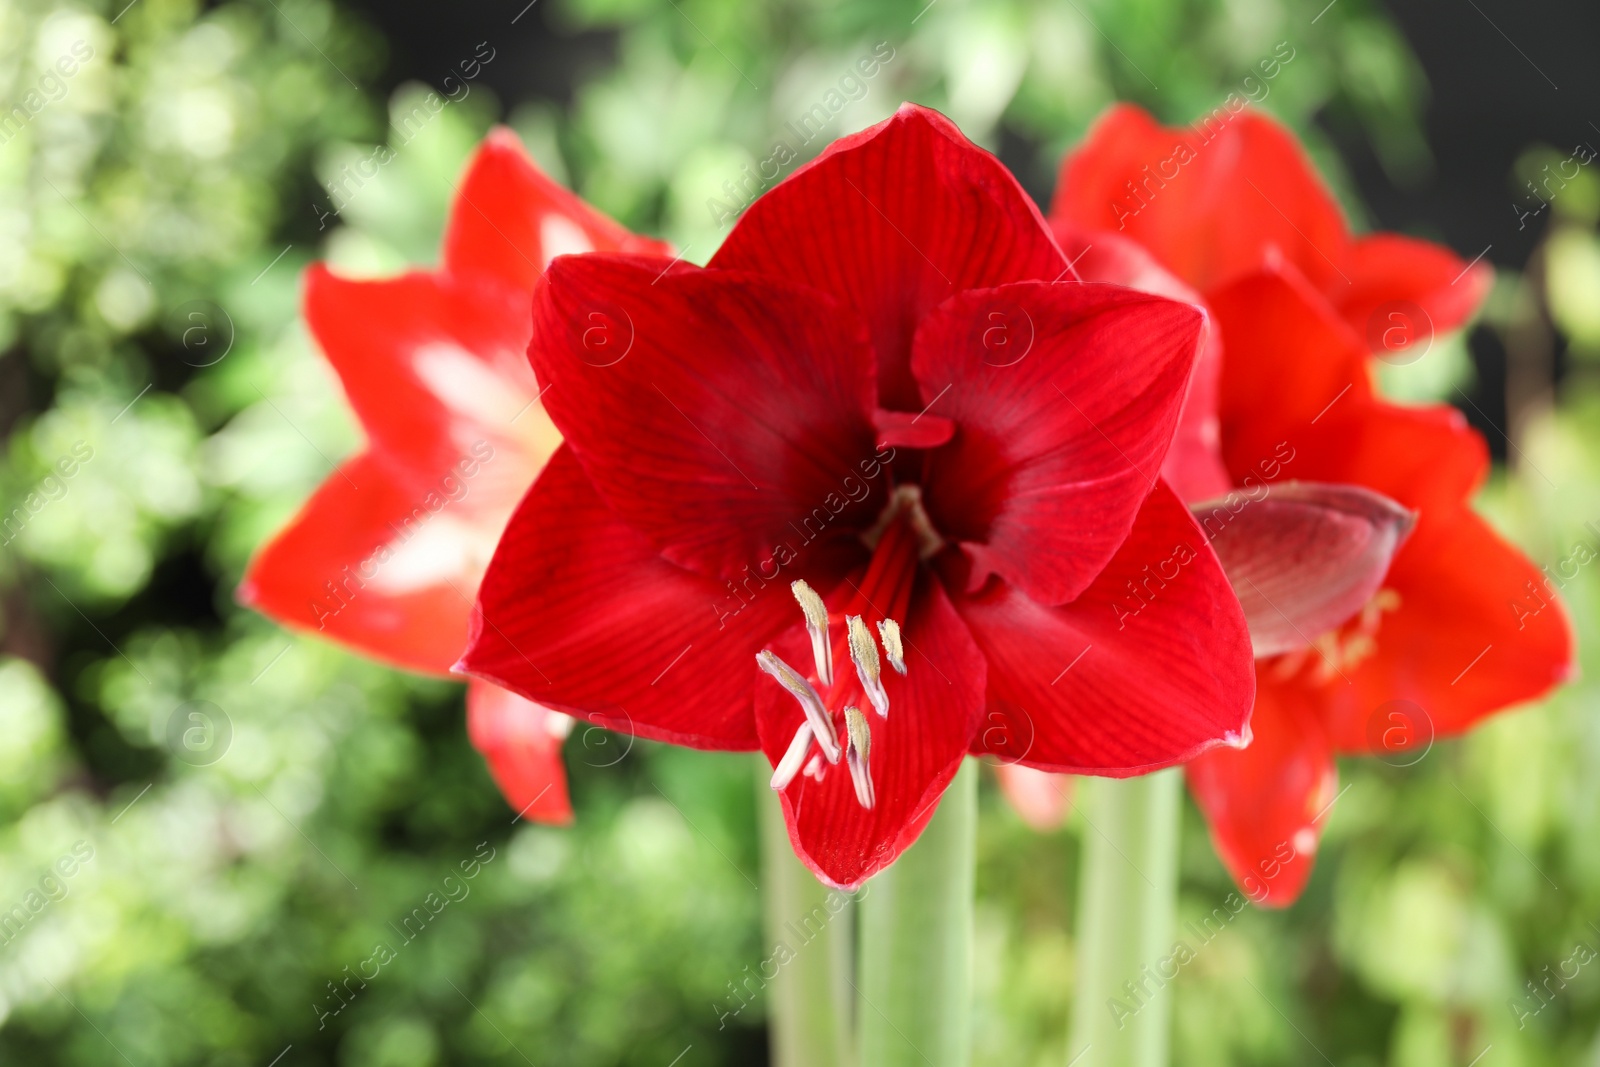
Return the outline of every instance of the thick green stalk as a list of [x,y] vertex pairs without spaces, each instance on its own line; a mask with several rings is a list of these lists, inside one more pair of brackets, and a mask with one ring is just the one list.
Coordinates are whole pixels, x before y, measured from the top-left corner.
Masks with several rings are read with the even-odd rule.
[[1141,777],[1125,779],[1084,779],[1079,808],[1086,822],[1077,932],[1078,977],[1067,1061],[1074,1067],[1167,1067],[1171,992],[1157,965],[1172,953],[1177,883],[1177,852],[1181,797],[1181,772],[1172,769]]
[[977,813],[977,769],[973,760],[966,760],[919,840],[890,868],[873,878],[861,903],[861,963],[858,991],[859,1063],[865,1067],[966,1067],[970,1059],[974,868]]
[[854,1062],[851,979],[856,905],[850,895],[825,887],[793,854],[778,799],[768,786],[771,769],[763,757],[757,757],[758,816],[761,828],[766,948],[777,973],[767,986],[771,1056],[773,1067],[851,1066]]

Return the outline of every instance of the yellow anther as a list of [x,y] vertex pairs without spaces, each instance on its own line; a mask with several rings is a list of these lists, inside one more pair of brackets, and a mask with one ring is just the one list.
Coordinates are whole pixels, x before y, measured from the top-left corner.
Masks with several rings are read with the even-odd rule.
[[907,673],[904,657],[901,630],[896,620],[885,618],[878,623],[878,628],[886,656],[894,670],[903,676]]
[[796,580],[791,583],[791,589],[804,614],[819,679],[824,686],[832,686],[833,678],[831,642],[829,638],[827,609],[821,597],[803,580]]
[[852,660],[860,682],[874,709],[882,717],[886,717],[889,705],[887,694],[882,686],[880,662],[877,647],[867,627],[859,616],[847,616],[848,641]]
[[871,736],[867,719],[858,707],[851,705],[844,708],[847,733],[846,760],[858,800],[863,808],[871,809],[875,802],[874,789],[870,773],[870,758]]
[[811,730],[828,761],[835,764],[841,756],[840,747],[833,728],[832,722],[821,697],[810,683],[768,649],[757,654],[758,665],[793,695],[801,705]]

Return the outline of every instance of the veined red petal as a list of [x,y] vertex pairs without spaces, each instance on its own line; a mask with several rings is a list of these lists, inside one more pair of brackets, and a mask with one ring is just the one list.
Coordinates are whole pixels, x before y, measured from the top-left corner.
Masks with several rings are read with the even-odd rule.
[[538,390],[524,354],[531,330],[526,293],[484,281],[468,284],[421,272],[381,281],[347,281],[317,263],[306,272],[304,311],[310,329],[337,373],[374,451],[380,453],[422,493],[484,442],[506,458],[499,468],[511,467],[509,452],[527,453],[504,478],[496,471],[473,486],[481,493],[494,482],[507,505],[526,487],[539,462],[560,442],[544,411],[534,402]]
[[397,666],[432,673],[448,673],[465,643],[473,598],[499,529],[466,508],[470,496],[454,502],[440,490],[424,496],[391,465],[369,455],[360,455],[346,462],[318,489],[295,518],[255,555],[236,594],[241,602],[293,628],[320,635]]
[[1128,537],[1099,578],[1073,602],[1056,608],[1038,604],[1014,588],[995,580],[974,596],[956,596],[955,605],[989,663],[987,717],[973,747],[1025,765],[1060,772],[1131,776],[1182,762],[1219,743],[1242,740],[1254,691],[1254,668],[1244,616],[1205,537],[1171,489],[1162,483],[1151,494]]
[[543,402],[610,509],[647,537],[668,560],[706,575],[733,579],[808,550],[808,542],[864,529],[879,515],[887,489],[875,453],[873,362],[861,325],[825,295],[756,275],[683,267],[667,272],[659,261],[596,255],[565,258],[554,264],[535,298],[535,335],[529,355],[549,390]]
[[[790,574],[754,577],[736,588],[665,562],[643,536],[604,505],[568,446],[562,446],[513,515],[482,583],[462,670],[588,722],[653,739],[704,749],[752,750],[757,744],[751,692],[758,676],[754,656],[775,635],[794,624],[798,609],[786,586]],[[794,576],[817,576],[797,567]]]
[[1350,618],[1379,590],[1396,551],[1416,520],[1414,514],[1378,493],[1354,485],[1292,482],[1260,487],[1259,495],[1234,493],[1190,508],[1207,533],[1244,611],[1257,658],[1299,649]]
[[1055,280],[1068,268],[1035,205],[997,158],[971,144],[948,119],[928,109],[906,104],[886,122],[840,140],[750,206],[711,261],[711,267],[762,272],[777,278],[797,280],[829,294],[858,313],[867,324],[878,361],[878,387],[884,408],[914,411],[921,406],[909,366],[913,332],[922,316],[959,290],[1030,279]]
[[466,701],[468,735],[474,747],[483,755],[495,781],[513,811],[531,822],[570,824],[573,816],[561,754],[562,743],[571,725],[571,719],[488,683],[474,680],[469,684]]
[[[860,804],[845,761],[826,767],[820,782],[802,772],[780,794],[791,841],[799,857],[824,882],[850,891],[893,862],[920,834],[969,748],[983,710],[985,662],[935,576],[920,567],[902,626],[907,673],[903,676],[885,666],[881,677],[891,708],[886,718],[879,717],[865,701],[861,705],[871,731],[869,761],[876,796],[870,810]],[[776,767],[805,716],[793,697],[775,683],[757,688],[756,709],[762,749]],[[847,583],[828,599],[841,612],[851,600],[871,600],[848,605],[852,614],[859,608],[872,633],[883,614],[872,608],[878,597],[858,598]],[[772,646],[790,664],[809,662],[809,640],[797,626]],[[834,716],[840,738],[844,737],[842,714]],[[837,663],[835,672],[851,670],[848,661]]]
[[[1204,314],[1191,306],[1117,286],[1089,283],[1026,282],[963,293],[944,303],[918,330],[912,364],[927,411],[950,419],[960,430],[950,445],[932,452],[924,482],[926,507],[942,534],[961,543],[975,561],[974,582],[993,572],[1041,604],[1059,604],[1074,598],[1095,578],[1125,539],[1168,451],[1201,335]],[[986,344],[996,329],[1013,335],[1005,345]]]
[[443,266],[451,276],[473,282],[486,280],[529,294],[551,259],[557,255],[599,251],[615,251],[670,255],[670,248],[661,241],[634,235],[550,179],[531,161],[516,135],[506,127],[497,127],[487,136],[474,155],[458,188],[444,240]]
[[[1236,484],[1250,485],[1245,479],[1270,480],[1278,475],[1264,474],[1263,467],[1296,450],[1319,423],[1370,397],[1372,390],[1363,346],[1322,297],[1287,263],[1247,275],[1209,295],[1210,304],[1226,345],[1219,396],[1224,458]],[[1285,468],[1285,476],[1309,478],[1297,465]]]
[[[1215,320],[1208,315],[1171,446],[1160,472],[1183,500],[1194,501],[1224,494],[1233,486],[1220,458],[1221,434],[1218,413],[1218,389],[1223,360],[1222,336]],[[1052,221],[1052,230],[1082,281],[1114,283],[1188,304],[1203,306],[1201,295],[1158,264],[1138,243],[1117,233],[1087,231],[1058,218]]]
[[1219,106],[1191,128],[1165,128],[1137,107],[1124,104],[1111,108],[1063,163],[1050,215],[1089,229],[1118,231],[1139,242],[1182,279],[1204,292],[1261,266],[1271,249],[1288,258],[1322,292],[1337,293],[1349,288],[1349,237],[1342,214],[1293,134],[1263,114]]
[[1217,748],[1187,764],[1186,775],[1192,793],[1207,818],[1218,854],[1241,889],[1255,903],[1273,907],[1286,907],[1298,897],[1310,875],[1323,822],[1337,797],[1337,771],[1332,748],[1317,715],[1316,702],[1296,685],[1277,685],[1261,681],[1251,722],[1254,737],[1245,749]]
[[1358,335],[1370,338],[1373,316],[1395,309],[1404,315],[1414,314],[1405,304],[1413,304],[1424,312],[1429,333],[1448,333],[1466,322],[1488,294],[1493,282],[1493,268],[1481,261],[1470,265],[1445,246],[1392,234],[1377,234],[1361,237],[1353,243],[1347,269],[1353,284],[1341,291],[1335,290],[1340,313]]

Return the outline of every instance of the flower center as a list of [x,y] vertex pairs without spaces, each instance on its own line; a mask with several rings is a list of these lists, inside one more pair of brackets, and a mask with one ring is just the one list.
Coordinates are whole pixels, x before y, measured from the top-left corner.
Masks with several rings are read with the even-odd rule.
[[1309,646],[1275,657],[1271,669],[1272,678],[1285,681],[1305,672],[1310,683],[1320,685],[1330,683],[1346,669],[1354,669],[1377,649],[1377,636],[1384,614],[1397,610],[1401,605],[1400,595],[1393,588],[1382,588],[1375,593],[1355,616],[1342,625],[1319,636]]
[[[866,535],[873,548],[872,560],[858,582],[848,579],[853,593],[841,611],[830,612],[820,595],[802,579],[790,585],[803,615],[811,645],[814,670],[804,675],[767,648],[757,654],[757,664],[795,698],[802,716],[789,747],[776,766],[770,783],[773,790],[785,790],[801,772],[820,783],[842,756],[850,774],[858,803],[870,810],[875,804],[875,791],[871,773],[872,723],[860,708],[867,704],[881,723],[889,715],[890,697],[884,686],[883,659],[900,676],[907,673],[900,622],[908,610],[919,561],[942,544],[928,523],[914,486],[909,494],[898,489],[879,525]],[[836,663],[848,657],[852,671],[836,671]],[[876,636],[867,619],[875,619]]]
[[919,560],[929,559],[945,546],[945,540],[934,526],[923,504],[920,486],[915,484],[900,484],[894,488],[886,505],[874,525],[862,534],[862,540],[875,551],[887,531],[899,521],[908,524],[916,540]]

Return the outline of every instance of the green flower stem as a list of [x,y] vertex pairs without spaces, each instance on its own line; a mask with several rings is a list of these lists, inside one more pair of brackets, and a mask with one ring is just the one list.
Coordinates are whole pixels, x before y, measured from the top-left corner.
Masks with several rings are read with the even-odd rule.
[[[772,770],[763,756],[756,756],[757,804],[761,831],[766,947],[780,961],[778,972],[767,987],[771,1054],[773,1067],[853,1066],[854,1036],[851,1023],[853,950],[855,906],[847,895],[822,885],[792,852],[778,798],[767,785]],[[780,944],[792,950],[792,955],[776,950]]]
[[1171,995],[1148,970],[1171,951],[1175,921],[1178,835],[1181,799],[1181,771],[1171,769],[1146,776],[1126,779],[1089,778],[1082,781],[1080,808],[1086,823],[1077,930],[1078,977],[1067,1061],[1075,1067],[1167,1067]]
[[977,766],[966,759],[919,840],[891,867],[870,881],[862,903],[861,963],[858,993],[859,1064],[875,1067],[965,1067],[970,1061],[974,868],[977,813]]

